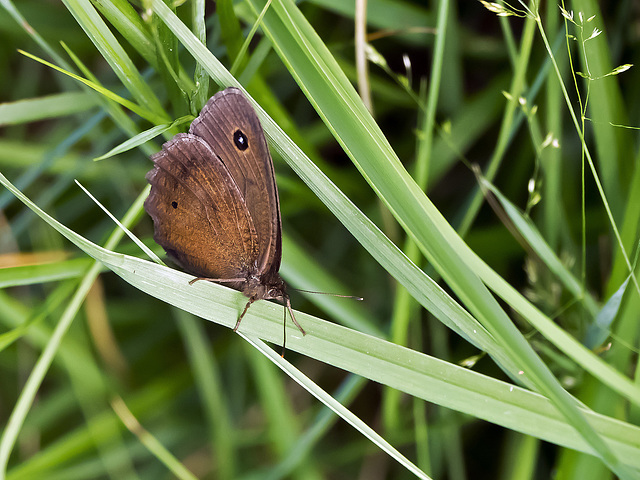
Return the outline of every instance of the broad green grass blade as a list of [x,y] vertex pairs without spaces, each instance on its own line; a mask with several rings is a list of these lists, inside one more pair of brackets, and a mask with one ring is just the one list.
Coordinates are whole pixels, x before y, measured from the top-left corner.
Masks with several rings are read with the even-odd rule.
[[[297,312],[296,317],[308,332],[304,338],[293,325],[287,324],[287,344],[288,348],[424,399],[527,434],[589,453],[595,452],[546,398],[529,391],[358,332]],[[147,293],[190,313],[230,328],[235,325],[236,316],[246,301],[241,294],[220,285],[204,282],[189,285],[192,276],[157,264],[107,250],[92,243],[58,222],[41,210],[0,175],[0,182],[39,216],[86,253],[104,264],[130,284]],[[585,410],[580,411],[624,460],[629,465],[640,468],[640,428]],[[242,332],[271,342],[282,343],[282,306],[266,302],[257,302],[249,310],[241,325]]]
[[270,360],[311,394],[334,411],[334,412],[359,431],[366,437],[419,478],[428,479],[429,477],[387,442],[370,427],[351,412],[290,363],[278,355],[262,341],[258,338],[242,334],[240,335],[251,344]]

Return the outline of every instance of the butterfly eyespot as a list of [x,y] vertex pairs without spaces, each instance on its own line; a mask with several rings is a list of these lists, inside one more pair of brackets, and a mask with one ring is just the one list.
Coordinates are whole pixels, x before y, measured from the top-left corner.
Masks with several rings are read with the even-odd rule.
[[175,201],[173,201],[172,200],[171,205],[174,209],[177,209],[178,205],[179,204]]
[[248,140],[245,134],[240,130],[236,130],[234,133],[234,143],[237,148],[242,151],[246,150],[248,147]]

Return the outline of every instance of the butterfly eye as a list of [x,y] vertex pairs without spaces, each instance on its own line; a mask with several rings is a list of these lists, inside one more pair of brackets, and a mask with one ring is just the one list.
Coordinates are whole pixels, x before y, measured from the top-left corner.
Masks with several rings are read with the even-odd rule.
[[244,133],[240,130],[236,130],[234,133],[234,142],[237,148],[242,151],[246,150],[248,147],[248,140]]

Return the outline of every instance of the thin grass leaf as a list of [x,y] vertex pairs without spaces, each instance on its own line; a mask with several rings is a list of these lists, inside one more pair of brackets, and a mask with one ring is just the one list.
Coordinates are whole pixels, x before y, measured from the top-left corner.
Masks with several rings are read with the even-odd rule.
[[121,420],[133,434],[137,436],[141,443],[158,459],[178,478],[184,480],[197,480],[197,477],[192,474],[180,461],[165,448],[159,440],[142,427],[138,421],[128,408],[122,399],[119,397],[112,400],[112,407]]
[[70,72],[54,65],[46,61],[19,49],[19,52],[27,57],[32,59],[64,74],[76,80],[93,89],[99,93],[127,108],[141,117],[144,118],[153,123],[167,123],[165,117],[159,116],[153,112],[145,109],[134,103],[126,99],[125,99],[105,88]]
[[190,115],[181,117],[170,123],[166,124],[158,125],[138,134],[115,147],[108,152],[101,156],[94,158],[94,161],[100,161],[128,151],[144,144],[160,135],[173,130],[174,128],[184,124],[193,121],[194,117]]
[[228,399],[218,360],[212,347],[207,341],[205,324],[195,317],[179,309],[175,309],[175,314],[180,331],[184,338],[184,342],[201,400],[205,406],[203,410],[206,417],[207,426],[210,431],[212,453],[217,456],[219,478],[237,478],[239,455],[235,448],[234,438],[228,434],[235,428]]
[[249,33],[242,44],[242,45],[235,58],[234,62],[229,71],[232,75],[238,77],[237,73],[241,67],[245,68],[247,61],[247,52],[250,44],[264,16],[271,4],[271,0],[268,0],[264,7],[258,16]]
[[[161,265],[165,263],[152,251],[143,243],[109,211],[79,182],[76,179],[75,182],[91,200],[99,206],[109,217],[151,260]],[[142,194],[148,194],[149,187]]]

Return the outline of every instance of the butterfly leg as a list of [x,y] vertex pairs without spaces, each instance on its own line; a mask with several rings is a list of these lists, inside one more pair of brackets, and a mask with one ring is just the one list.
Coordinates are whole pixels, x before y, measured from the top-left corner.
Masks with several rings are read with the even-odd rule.
[[[291,316],[292,321],[302,334],[303,336],[306,335],[306,332],[302,327],[297,321],[293,313],[290,300],[289,299],[287,295],[285,302],[286,308],[288,309]],[[286,317],[285,320],[286,322]]]
[[237,331],[240,325],[242,319],[248,309],[255,300],[255,298],[251,297],[247,303],[243,311],[239,317],[238,318],[236,324],[233,329],[234,332]]

